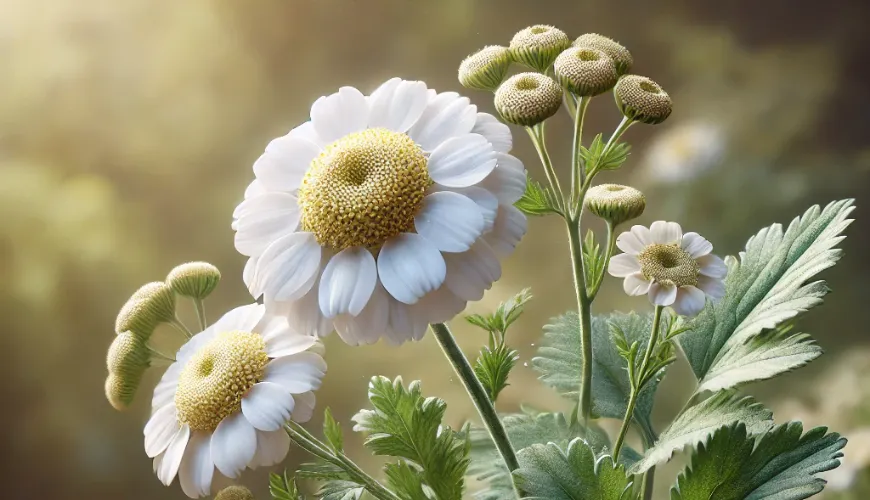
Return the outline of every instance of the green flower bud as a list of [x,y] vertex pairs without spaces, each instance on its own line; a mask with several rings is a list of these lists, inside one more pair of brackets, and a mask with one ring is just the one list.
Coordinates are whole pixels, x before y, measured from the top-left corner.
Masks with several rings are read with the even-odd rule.
[[242,486],[230,486],[217,493],[214,500],[254,500],[255,498],[252,492],[248,489]]
[[542,74],[529,72],[515,75],[504,82],[495,93],[495,107],[505,121],[518,125],[527,126],[532,126],[542,122],[556,113],[561,105],[562,101],[562,90],[558,83],[551,78]]
[[558,29],[547,25],[536,25],[524,29],[515,34],[510,43],[510,49],[514,59],[540,72],[546,72],[561,52],[571,46],[571,42],[565,33]]
[[637,189],[627,186],[615,184],[601,184],[588,189],[584,202],[585,208],[595,215],[611,223],[615,226],[639,217],[644,211],[646,203],[644,195]]
[[108,371],[114,374],[124,376],[132,375],[139,376],[147,369],[150,364],[150,352],[144,341],[140,337],[129,331],[118,334],[113,341],[108,350],[106,362]]
[[162,322],[167,322],[175,317],[175,295],[172,289],[165,282],[151,282],[139,288],[122,307],[116,319],[115,331],[119,333],[129,331],[145,339],[149,338],[158,324]]
[[577,96],[593,96],[598,95],[612,88],[619,79],[612,59],[602,51],[593,48],[573,47],[562,52],[557,58],[554,64],[554,71],[558,82],[564,87]]
[[168,275],[166,279],[167,285],[176,293],[180,295],[200,299],[206,298],[217,286],[221,278],[220,271],[214,266],[205,262],[190,262],[175,267]]
[[614,89],[614,94],[617,105],[625,117],[632,120],[648,124],[659,124],[666,120],[672,111],[672,101],[669,95],[656,83],[648,78],[636,75],[627,75],[620,78]]
[[110,373],[107,378],[105,384],[105,395],[110,404],[117,410],[121,411],[127,409],[132,402],[141,380],[141,375],[137,377],[128,376]]
[[633,64],[633,58],[630,52],[623,46],[610,38],[599,34],[591,33],[582,35],[575,40],[573,44],[574,47],[584,47],[593,48],[601,51],[608,55],[613,61],[618,75],[621,76],[629,72]]
[[458,76],[460,82],[464,87],[473,89],[493,91],[500,85],[504,78],[512,61],[511,51],[507,48],[502,46],[487,46],[464,59],[460,65]]

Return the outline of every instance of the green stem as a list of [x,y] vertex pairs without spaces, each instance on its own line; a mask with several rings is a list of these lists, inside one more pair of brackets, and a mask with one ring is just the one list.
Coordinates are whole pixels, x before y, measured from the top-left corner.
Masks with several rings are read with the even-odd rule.
[[202,332],[208,327],[203,300],[200,298],[194,298],[193,300],[196,311],[201,329]]
[[573,95],[565,89],[564,94],[563,101],[571,119],[573,120],[576,118],[577,108],[577,103]]
[[168,323],[175,328],[184,335],[188,339],[192,338],[193,334],[180,320],[177,316],[170,319]]
[[590,300],[594,300],[603,282],[607,269],[608,264],[613,252],[615,243],[615,226],[611,221],[607,221],[607,240],[604,261],[604,267],[599,275],[598,275],[590,293],[589,294]]
[[605,145],[603,152],[606,153],[612,146],[624,133],[629,127],[635,123],[634,121],[624,116],[622,120]]
[[564,194],[559,180],[554,168],[548,151],[546,145],[544,130],[544,123],[531,127],[527,127],[526,129],[535,147],[545,171],[549,183],[551,187],[557,194],[557,199],[560,205],[558,208],[564,212]]
[[582,134],[586,112],[589,103],[591,98],[587,97],[579,97],[578,106],[575,117],[573,140],[572,163],[572,191],[574,198],[574,204],[578,203],[581,195],[582,186],[585,184],[586,178],[585,166],[580,155],[580,149],[582,145]]
[[643,480],[643,490],[642,500],[652,500],[652,497],[654,489],[655,473],[656,468],[657,467],[653,466],[644,473]]
[[160,359],[175,363],[176,359],[172,357],[167,355],[156,349],[149,344],[147,347],[149,351],[154,356]]
[[[435,323],[430,326],[441,348],[453,367],[455,372],[462,382],[490,435],[508,470],[512,472],[519,468],[519,463],[506,431],[493,405],[485,388],[475,374],[472,367],[456,342],[454,337],[447,326],[442,323]],[[523,498],[515,483],[514,488],[518,498]]]
[[[613,454],[614,462],[618,461],[619,454],[624,443],[625,438],[632,419],[638,396],[643,387],[639,385],[632,388],[627,409],[614,447]],[[646,371],[653,352],[657,343],[659,334],[661,315],[663,310],[663,306],[656,306],[654,316],[651,334],[638,374],[635,380],[642,381],[646,379]]]
[[587,427],[591,412],[592,366],[591,306],[591,301],[587,294],[579,221],[567,219],[570,252],[572,259],[573,279],[580,321],[580,330],[582,369],[579,392],[579,407],[585,429]]

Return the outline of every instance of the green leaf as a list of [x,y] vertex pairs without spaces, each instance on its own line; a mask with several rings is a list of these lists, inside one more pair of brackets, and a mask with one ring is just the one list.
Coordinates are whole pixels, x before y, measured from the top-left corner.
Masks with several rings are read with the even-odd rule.
[[[718,364],[735,359],[727,353],[733,349],[745,348],[743,344],[767,330],[773,329],[782,323],[821,303],[828,289],[823,281],[809,282],[816,274],[834,265],[841,255],[841,250],[834,248],[844,237],[839,234],[852,222],[847,217],[854,208],[850,199],[829,204],[822,210],[818,205],[811,208],[801,217],[794,219],[784,232],[780,224],[775,224],[760,231],[749,240],[739,259],[730,257],[725,260],[729,265],[725,298],[716,304],[710,305],[694,320],[691,331],[680,336],[679,342],[702,386],[706,386],[708,373],[721,373],[722,367]],[[755,367],[730,381],[721,377],[713,386],[723,388],[756,379],[748,377],[753,371],[766,378],[795,367],[792,363],[784,363],[779,371],[774,364],[761,360],[766,367]],[[786,342],[788,338],[776,338],[759,345],[770,352],[778,342]]]
[[503,344],[500,344],[494,350],[484,345],[474,366],[475,373],[486,389],[491,401],[496,401],[499,393],[508,385],[507,381],[509,374],[519,357],[518,352],[510,348]]
[[316,462],[312,463],[304,463],[300,465],[296,472],[296,477],[320,481],[333,480],[350,480],[349,476],[345,470],[333,464],[325,462]]
[[604,260],[604,256],[601,251],[600,246],[595,240],[594,231],[588,230],[585,238],[582,243],[582,256],[584,263],[584,274],[587,287],[590,291],[592,286],[598,279],[604,271],[605,264]]
[[501,343],[503,342],[505,334],[510,326],[519,318],[523,311],[525,304],[533,297],[529,288],[525,288],[515,295],[507,300],[499,304],[494,312],[486,315],[474,314],[466,316],[466,320],[471,324],[479,327],[487,331],[492,334],[497,334]]
[[429,500],[434,498],[434,493],[424,484],[421,472],[404,461],[386,464],[384,469],[388,484],[395,493],[403,500]]
[[686,410],[663,432],[653,447],[648,450],[642,459],[631,467],[631,473],[636,474],[644,472],[658,464],[669,460],[674,453],[688,446],[694,446],[704,441],[718,429],[739,422],[747,425],[751,433],[758,433],[766,431],[773,425],[771,412],[749,397],[742,398],[726,392],[720,392],[714,396]]
[[631,492],[631,482],[625,473],[624,466],[614,466],[611,456],[603,456],[597,460],[593,451],[585,441],[577,437],[569,443],[566,454],[554,443],[544,445],[536,444],[522,450],[518,453],[520,468],[514,473],[518,480],[520,488],[525,492],[524,498],[539,500],[618,500],[630,498]]
[[352,481],[332,480],[323,484],[319,489],[317,493],[318,497],[322,500],[359,500],[363,494],[365,490],[364,486]]
[[356,424],[353,430],[369,434],[364,443],[374,454],[404,458],[423,470],[422,475],[425,482],[435,493],[440,500],[460,500],[464,486],[464,477],[468,464],[468,443],[448,427],[440,425],[446,409],[446,403],[441,399],[423,396],[418,381],[412,382],[407,389],[403,386],[401,376],[392,381],[384,377],[373,377],[369,386],[369,398],[375,410],[363,410],[353,417]]
[[269,478],[269,490],[271,495],[274,500],[301,500],[302,498],[298,490],[295,480],[287,475],[286,469],[283,474],[270,473]]
[[823,427],[812,429],[802,436],[803,426],[798,422],[791,422],[777,427],[758,437],[749,435],[745,426],[741,424],[723,428],[716,432],[710,441],[699,448],[692,458],[691,466],[684,471],[671,491],[671,500],[800,500],[811,497],[823,490],[826,481],[814,475],[837,467],[847,440],[834,433],[826,434],[827,429]]
[[340,424],[333,418],[331,411],[327,406],[324,412],[324,417],[323,430],[325,438],[332,449],[339,452],[343,450],[343,437]]
[[579,153],[586,167],[587,174],[589,174],[603,170],[614,170],[619,168],[627,159],[630,149],[630,145],[626,143],[618,143],[612,146],[606,154],[604,152],[605,144],[602,134],[598,134],[593,140],[589,147],[581,147]]
[[524,194],[514,205],[514,206],[525,214],[531,216],[540,216],[552,213],[561,214],[558,205],[556,197],[549,188],[543,187],[536,181],[529,179]]
[[[624,417],[631,389],[625,362],[616,345],[611,339],[611,327],[620,330],[629,346],[637,341],[640,352],[644,351],[650,335],[653,318],[652,314],[632,314],[616,313],[606,317],[600,316],[592,318],[593,375],[592,380],[592,412],[598,416],[619,419]],[[567,312],[544,327],[544,334],[538,354],[532,361],[542,381],[573,401],[577,399],[582,369],[581,345],[577,312]],[[660,371],[640,392],[633,418],[648,436],[654,435],[650,419],[655,391],[664,371]]]

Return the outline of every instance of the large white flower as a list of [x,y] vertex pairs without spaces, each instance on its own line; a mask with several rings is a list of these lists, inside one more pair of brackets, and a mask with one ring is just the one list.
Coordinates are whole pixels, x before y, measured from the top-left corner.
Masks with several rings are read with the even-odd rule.
[[704,309],[707,296],[716,301],[723,297],[725,292],[724,279],[727,273],[727,267],[722,259],[711,253],[714,246],[707,240],[695,232],[683,234],[680,225],[674,222],[656,221],[649,228],[636,224],[631,230],[620,234],[615,243],[624,253],[611,258],[608,270],[611,275],[624,278],[624,291],[631,296],[647,294],[654,305],[671,306],[679,315],[694,316]]
[[348,86],[313,103],[310,120],[270,143],[253,168],[256,177],[234,213],[235,245],[239,252],[250,257],[243,276],[254,298],[263,296],[268,309],[283,312],[297,331],[324,336],[335,329],[349,345],[372,343],[383,337],[394,344],[422,337],[429,323],[446,321],[461,311],[469,300],[479,300],[501,273],[499,258],[511,253],[526,230],[526,217],[513,206],[524,192],[527,177],[522,162],[508,154],[512,144],[509,128],[453,92],[437,93],[421,82],[389,79],[368,97]]
[[209,328],[191,338],[177,353],[176,360],[166,371],[154,392],[151,417],[144,430],[146,455],[154,458],[154,469],[159,479],[168,486],[178,474],[183,492],[193,499],[210,494],[221,481],[237,477],[243,469],[273,465],[283,460],[289,450],[290,438],[281,427],[288,419],[303,422],[311,418],[315,402],[313,391],[319,387],[326,368],[323,358],[311,349],[317,350],[318,341],[313,337],[293,332],[283,317],[265,315],[265,306],[254,304],[233,309]]

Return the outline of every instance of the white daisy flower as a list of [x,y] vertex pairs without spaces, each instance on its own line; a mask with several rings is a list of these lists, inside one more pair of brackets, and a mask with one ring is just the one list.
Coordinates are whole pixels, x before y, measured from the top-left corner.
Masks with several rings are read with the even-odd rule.
[[159,479],[168,486],[178,474],[183,492],[192,498],[208,495],[231,477],[236,479],[243,469],[274,465],[283,460],[289,450],[290,438],[281,427],[289,418],[302,423],[311,418],[315,402],[313,391],[319,388],[326,366],[320,354],[310,351],[319,345],[315,338],[293,332],[283,317],[265,315],[264,305],[252,304],[231,310],[213,325],[193,337],[179,349],[175,361],[166,371],[154,392],[151,417],[144,429],[146,455],[154,459],[154,469]]
[[707,240],[695,232],[683,234],[680,225],[674,222],[656,221],[648,228],[637,224],[617,237],[616,244],[624,253],[611,258],[608,270],[612,276],[624,278],[624,291],[633,296],[647,294],[654,305],[670,306],[680,315],[695,316],[704,309],[707,296],[716,301],[725,295],[724,279],[727,273],[727,267],[722,259],[711,253],[714,246]]
[[247,189],[244,200],[234,212],[235,247],[249,258],[243,277],[254,297],[263,296],[268,309],[283,312],[297,331],[323,336],[334,330],[350,345],[374,343],[383,336],[393,344],[422,338],[428,324],[446,321],[460,312],[468,301],[479,300],[501,275],[500,257],[510,254],[526,231],[526,217],[512,205],[523,195],[527,176],[522,162],[508,154],[513,142],[508,127],[454,92],[437,93],[422,82],[389,79],[368,97],[353,87],[342,87],[337,93],[318,99],[311,108],[311,120],[270,143],[253,168],[256,179]]

